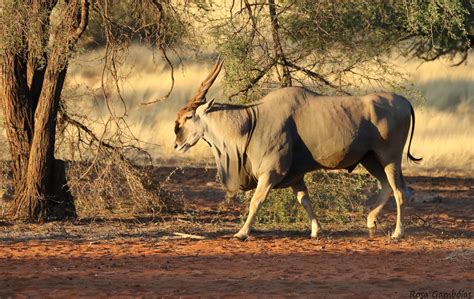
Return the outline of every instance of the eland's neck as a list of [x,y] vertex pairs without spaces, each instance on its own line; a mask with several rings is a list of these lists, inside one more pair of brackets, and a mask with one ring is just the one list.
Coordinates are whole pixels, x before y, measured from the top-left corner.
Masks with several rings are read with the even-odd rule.
[[219,176],[228,190],[235,191],[239,189],[246,188],[253,182],[251,178],[251,168],[246,154],[256,123],[258,109],[254,106],[223,106],[218,106],[212,111],[208,113],[205,122],[206,127],[204,131],[203,139],[207,141],[211,147],[215,158]]
[[214,111],[209,112],[205,120],[206,128],[203,138],[212,145],[221,151],[230,146],[245,146],[255,125],[256,115],[257,112],[255,106],[237,106],[221,104],[215,104],[220,106],[217,106]]

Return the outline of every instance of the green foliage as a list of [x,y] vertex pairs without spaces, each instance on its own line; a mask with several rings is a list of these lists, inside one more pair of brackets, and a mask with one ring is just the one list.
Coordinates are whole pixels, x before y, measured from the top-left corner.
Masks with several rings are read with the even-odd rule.
[[[361,216],[362,212],[366,211],[366,203],[368,193],[374,191],[377,187],[376,180],[368,174],[353,173],[351,174],[336,172],[317,171],[306,175],[305,179],[309,192],[311,203],[319,221],[323,222],[335,222],[342,224],[352,222],[356,218]],[[309,223],[308,217],[304,209],[297,201],[295,196],[290,188],[284,189],[273,190],[258,212],[257,218],[257,222],[263,224],[280,224]],[[249,205],[250,197],[243,197],[243,204],[246,208]],[[248,215],[246,210],[243,215]]]
[[21,1],[4,1],[0,6],[0,43],[1,55],[4,55],[6,52],[15,53],[24,58],[27,56],[32,59],[36,59],[38,64],[43,64],[44,60],[43,53],[45,49],[45,45],[48,37],[43,34],[44,30],[49,27],[49,12],[47,8],[31,9],[30,4],[26,4]]
[[106,1],[102,0],[97,3],[98,9],[92,11],[87,29],[82,40],[82,45],[86,48],[91,48],[102,47],[111,42],[111,38],[119,42],[131,43],[129,42],[147,43],[153,46],[161,44],[166,45],[166,48],[174,48],[186,39],[192,39],[190,33],[192,26],[186,18],[182,5],[179,1],[173,2],[174,7],[168,4],[155,5],[153,1],[139,1],[135,0],[117,1],[112,5]]
[[212,35],[220,53],[224,56],[226,63],[226,74],[225,83],[226,93],[230,96],[240,95],[244,101],[253,101],[268,90],[283,85],[281,68],[288,68],[294,85],[303,85],[323,94],[358,94],[380,89],[401,90],[406,81],[402,73],[395,69],[392,62],[394,52],[427,60],[431,60],[441,56],[453,57],[457,54],[467,55],[474,29],[471,4],[465,0],[441,1],[423,1],[419,0],[397,1],[366,0],[348,1],[324,1],[299,0],[277,2],[278,34],[285,60],[278,59],[276,52],[277,43],[274,39],[267,2],[250,2],[250,6],[233,7],[230,18],[220,18],[212,23]]
[[472,3],[468,0],[436,1],[430,1],[412,0],[405,3],[406,14],[405,29],[415,36],[409,46],[408,50],[412,52],[415,56],[428,60],[433,60],[443,55],[449,55],[452,57],[460,52],[466,54],[470,49],[470,38],[474,33],[474,23]]
[[245,102],[256,100],[266,93],[262,90],[272,84],[271,78],[267,73],[271,64],[273,59],[270,53],[267,37],[271,35],[269,27],[269,18],[265,12],[257,11],[253,17],[256,27],[253,27],[251,22],[242,14],[233,18],[228,22],[225,20],[214,21],[210,31],[211,37],[216,45],[218,53],[224,57],[226,73],[224,80],[224,85],[225,93],[232,97],[243,92],[245,97],[240,101]]
[[[229,94],[233,92],[233,90],[243,90],[248,86],[252,86],[254,77],[258,76],[258,70],[254,66],[259,63],[253,60],[248,54],[252,46],[252,41],[245,36],[236,36],[234,39],[229,36],[228,42],[220,48],[220,53],[226,58],[226,75],[224,78],[224,85],[225,93]],[[247,95],[247,97],[254,100],[259,98],[262,94],[258,93],[253,95]]]
[[393,44],[397,43],[396,37],[399,29],[396,25],[401,21],[400,15],[384,2],[372,1],[355,1],[327,2],[323,4],[313,1],[297,1],[296,6],[281,18],[281,22],[287,24],[285,32],[292,41],[305,51],[333,51],[338,55],[346,55],[350,52],[349,58],[355,61],[362,56],[373,57],[387,52]]

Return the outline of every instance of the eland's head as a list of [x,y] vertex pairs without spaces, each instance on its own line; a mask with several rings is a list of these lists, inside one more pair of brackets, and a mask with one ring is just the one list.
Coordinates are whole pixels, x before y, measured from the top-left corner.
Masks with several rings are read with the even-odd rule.
[[207,101],[205,96],[217,77],[222,68],[223,62],[219,58],[207,78],[202,82],[198,91],[195,96],[190,99],[187,105],[178,111],[174,129],[176,136],[174,148],[178,151],[185,152],[197,143],[200,138],[203,137],[205,127],[202,122],[202,119],[212,106],[214,102],[214,100]]

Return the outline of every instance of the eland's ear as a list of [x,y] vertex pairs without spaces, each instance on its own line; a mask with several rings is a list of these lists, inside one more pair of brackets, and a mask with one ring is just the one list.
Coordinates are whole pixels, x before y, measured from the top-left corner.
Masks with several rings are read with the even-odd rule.
[[213,107],[215,100],[214,98],[201,105],[196,109],[196,114],[198,115],[202,115],[207,113]]

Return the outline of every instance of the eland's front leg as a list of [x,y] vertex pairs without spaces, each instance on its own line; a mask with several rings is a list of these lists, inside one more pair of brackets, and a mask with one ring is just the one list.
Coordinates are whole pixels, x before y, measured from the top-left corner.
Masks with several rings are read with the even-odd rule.
[[249,208],[249,213],[247,218],[242,228],[233,236],[241,240],[247,239],[253,224],[255,220],[256,214],[259,208],[263,202],[267,197],[272,187],[274,186],[275,182],[272,182],[272,177],[269,173],[259,177],[256,189],[252,197]]

